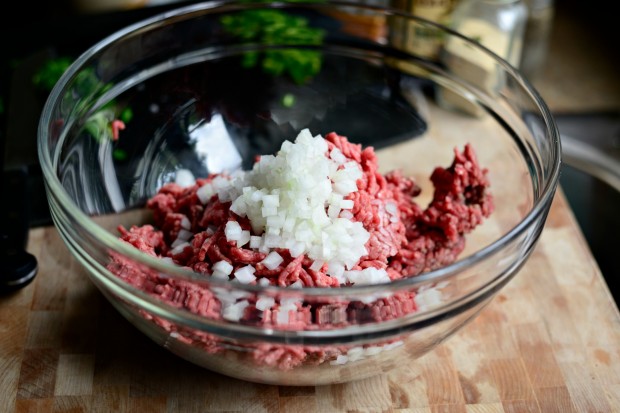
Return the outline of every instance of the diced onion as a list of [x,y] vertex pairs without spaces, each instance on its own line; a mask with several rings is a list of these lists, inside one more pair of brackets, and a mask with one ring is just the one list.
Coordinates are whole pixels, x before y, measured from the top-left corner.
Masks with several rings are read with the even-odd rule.
[[239,321],[243,316],[245,309],[249,304],[248,300],[243,300],[225,307],[222,312],[222,317],[227,320],[232,321]]
[[235,271],[234,275],[237,280],[243,284],[247,284],[251,283],[256,280],[256,276],[254,275],[255,269],[252,265],[247,265],[240,268]]
[[260,297],[257,301],[255,306],[258,310],[263,311],[264,311],[274,306],[275,302],[274,298],[270,297]]
[[[348,158],[336,147],[328,151],[329,145],[321,135],[313,136],[307,128],[299,133],[294,142],[285,141],[276,155],[265,155],[260,157],[251,170],[237,172],[232,175],[218,175],[195,191],[202,203],[206,205],[216,194],[221,202],[231,202],[230,211],[249,222],[251,230],[243,229],[237,220],[230,219],[223,230],[227,241],[234,242],[238,248],[245,246],[266,254],[261,263],[267,270],[276,270],[285,260],[276,250],[286,248],[293,259],[305,254],[313,263],[309,269],[316,271],[324,270],[341,283],[361,284],[382,282],[389,278],[384,270],[366,269],[359,271],[351,271],[361,257],[368,253],[365,246],[371,235],[360,222],[353,222],[354,201],[345,197],[358,190],[357,182],[363,175],[360,165],[355,161]],[[248,284],[255,282],[254,267],[249,265],[235,270],[232,281]],[[234,269],[229,263],[221,261],[213,265],[213,277],[229,277]],[[189,221],[181,223],[185,232],[179,232],[179,246],[182,241],[191,239]],[[277,316],[281,322],[288,318],[287,312],[280,308]],[[393,212],[393,205],[385,206],[388,214]],[[291,284],[293,288],[304,285],[300,282]]]
[[212,197],[215,193],[213,186],[209,183],[207,183],[197,189],[196,194],[200,200],[202,204],[206,204]]
[[217,262],[213,265],[213,269],[214,271],[218,271],[226,275],[230,275],[232,273],[233,267],[230,263],[224,260],[222,260]]
[[240,239],[242,231],[242,229],[240,225],[237,221],[228,221],[225,226],[225,235],[227,240],[230,241],[236,241]]
[[191,246],[188,242],[184,241],[182,241],[175,246],[174,246],[170,253],[173,255],[177,255],[181,253],[185,250],[186,247],[191,247]]
[[190,230],[191,228],[191,223],[187,216],[183,216],[180,224],[182,228],[186,230]]
[[272,270],[276,269],[284,260],[280,254],[275,251],[271,251],[261,262],[267,269]]
[[251,237],[250,231],[244,230],[243,230],[237,240],[237,247],[242,247],[248,243],[250,241]]
[[177,237],[178,241],[179,240],[187,241],[192,238],[194,234],[191,232],[185,229],[181,229],[178,234]]

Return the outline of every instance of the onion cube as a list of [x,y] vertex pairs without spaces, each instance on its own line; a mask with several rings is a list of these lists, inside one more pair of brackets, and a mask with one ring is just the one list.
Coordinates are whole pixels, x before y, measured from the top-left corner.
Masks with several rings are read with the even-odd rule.
[[181,220],[181,222],[180,224],[183,229],[190,230],[191,228],[191,223],[187,216],[184,215]]
[[255,307],[261,311],[264,311],[274,306],[275,302],[274,298],[270,297],[260,297],[257,301]]
[[261,262],[264,266],[270,270],[273,270],[277,268],[283,261],[283,259],[281,255],[275,251],[271,251]]
[[252,265],[247,265],[238,269],[234,272],[234,275],[237,280],[243,284],[248,284],[256,280],[256,278],[254,275],[255,269]]
[[235,221],[229,221],[226,223],[225,230],[225,235],[227,240],[232,241],[236,241],[240,239],[242,231],[242,229],[239,223]]
[[185,250],[186,247],[191,247],[191,246],[188,242],[184,241],[182,241],[182,242],[172,248],[171,253],[173,255],[177,255],[181,253]]
[[191,232],[185,229],[181,229],[177,235],[177,240],[179,240],[188,241],[194,234]]
[[225,319],[231,321],[239,321],[243,316],[245,309],[249,304],[248,300],[243,300],[233,304],[227,306],[223,309],[222,316]]
[[236,244],[238,248],[239,248],[245,245],[250,241],[251,235],[250,231],[244,230],[243,230],[240,235],[238,240]]
[[250,248],[255,249],[256,249],[260,248],[262,241],[262,237],[258,236],[251,235],[250,238]]
[[230,275],[233,269],[233,266],[228,262],[224,260],[223,260],[216,262],[213,266],[213,270],[216,271],[222,272],[226,275]]

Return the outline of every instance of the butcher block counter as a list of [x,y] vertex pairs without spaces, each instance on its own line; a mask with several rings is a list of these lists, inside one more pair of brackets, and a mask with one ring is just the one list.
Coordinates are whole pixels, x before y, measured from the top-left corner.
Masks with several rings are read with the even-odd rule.
[[203,369],[181,359],[156,345],[131,325],[107,302],[90,281],[77,261],[72,258],[54,227],[35,228],[30,232],[29,249],[39,260],[40,270],[34,282],[15,294],[0,299],[0,412],[391,412],[563,412],[620,412],[620,313],[561,191],[556,196],[541,238],[527,264],[474,321],[434,350],[418,360],[403,360],[401,368],[390,373],[352,383],[315,387],[286,387],[255,384],[226,377]]
[[[85,271],[71,255],[53,227],[34,228],[30,231],[28,250],[38,258],[39,272],[33,283],[14,294],[0,297],[0,412],[154,412],[401,412],[420,413],[451,412],[474,413],[563,412],[620,412],[620,313],[561,188],[557,193],[540,240],[525,266],[476,319],[434,350],[418,360],[404,360],[400,369],[368,379],[344,384],[313,387],[290,387],[263,385],[240,381],[208,371],[181,359],[158,346],[132,326],[108,303],[87,277]],[[540,87],[549,97],[551,107],[574,109],[548,87]]]

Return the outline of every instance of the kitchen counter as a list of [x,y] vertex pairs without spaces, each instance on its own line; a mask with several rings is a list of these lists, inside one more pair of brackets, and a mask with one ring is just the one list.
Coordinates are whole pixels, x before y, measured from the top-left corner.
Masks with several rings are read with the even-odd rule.
[[[34,282],[13,295],[0,297],[0,406],[8,406],[6,412],[279,412],[505,412],[620,412],[620,312],[561,187],[554,201],[542,236],[526,266],[473,322],[419,361],[405,361],[400,370],[352,383],[317,387],[289,387],[252,384],[212,373],[184,361],[152,343],[113,309],[88,279],[79,263],[72,258],[53,226],[42,226],[30,230],[28,248],[37,258],[41,267]],[[535,83],[553,111],[599,110],[620,107],[616,78],[605,57],[591,48],[564,41],[572,38],[573,15],[560,15],[553,37],[549,65]],[[599,72],[600,78],[578,81],[584,73]],[[593,55],[588,59],[574,57],[577,52]]]
[[34,282],[17,293],[0,299],[0,406],[12,406],[7,412],[297,412],[544,412],[620,412],[620,315],[563,194],[558,192],[540,240],[526,265],[475,320],[433,351],[418,360],[404,360],[400,369],[368,379],[346,384],[312,387],[267,386],[240,381],[207,371],[177,357],[155,344],[126,321],[102,296],[90,281],[77,261],[72,258],[53,227],[39,227],[30,232],[29,250],[39,259],[40,269]]

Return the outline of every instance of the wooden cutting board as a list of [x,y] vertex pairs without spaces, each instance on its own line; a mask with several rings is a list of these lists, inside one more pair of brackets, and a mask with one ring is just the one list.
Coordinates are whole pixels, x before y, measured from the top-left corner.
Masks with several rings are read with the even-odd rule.
[[353,383],[315,387],[280,387],[243,382],[204,370],[172,355],[141,334],[111,307],[89,280],[78,262],[72,258],[53,227],[36,228],[30,232],[29,249],[39,258],[40,270],[35,282],[13,295],[0,298],[0,412],[416,412],[510,413],[523,412],[620,412],[620,314],[561,191],[557,195],[541,238],[530,260],[478,318],[434,351],[418,360],[404,361],[400,370]]

